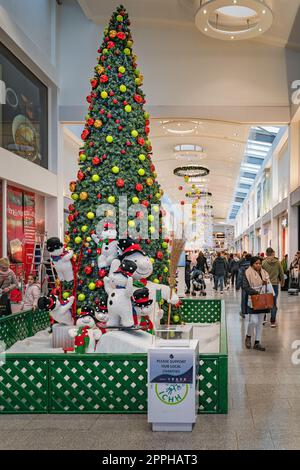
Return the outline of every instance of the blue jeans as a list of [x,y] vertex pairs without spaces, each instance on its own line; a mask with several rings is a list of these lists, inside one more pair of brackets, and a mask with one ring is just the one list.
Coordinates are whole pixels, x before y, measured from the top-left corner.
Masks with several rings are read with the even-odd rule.
[[274,305],[271,311],[271,323],[275,323],[276,319],[277,312],[278,310],[277,305],[277,301],[279,290],[279,286],[277,285],[273,285],[274,295]]
[[220,290],[223,291],[224,287],[224,276],[215,276],[214,279],[214,286],[216,291],[218,288],[219,282],[220,284]]

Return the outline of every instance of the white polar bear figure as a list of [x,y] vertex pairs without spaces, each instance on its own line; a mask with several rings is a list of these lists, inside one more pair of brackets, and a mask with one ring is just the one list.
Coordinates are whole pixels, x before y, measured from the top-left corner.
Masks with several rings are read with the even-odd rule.
[[93,309],[89,309],[83,307],[80,314],[79,316],[78,314],[75,328],[70,329],[69,332],[70,337],[74,339],[75,353],[79,354],[90,353],[95,353],[97,343],[100,339],[102,335],[102,331],[96,327],[94,313]]
[[46,245],[48,251],[50,255],[51,260],[53,263],[58,277],[60,281],[66,281],[68,282],[73,281],[74,277],[73,271],[73,267],[71,261],[74,254],[72,250],[68,251],[64,249],[63,245],[60,240],[56,237],[52,237],[47,240]]
[[112,262],[118,255],[118,243],[116,239],[117,235],[116,229],[115,229],[113,224],[109,223],[105,223],[102,231],[100,235],[96,234],[91,234],[94,241],[98,246],[101,251],[100,255],[98,257],[98,269],[110,267]]
[[70,296],[65,303],[61,303],[59,299],[56,295],[50,294],[52,295],[40,297],[38,301],[38,308],[41,310],[48,310],[51,317],[58,323],[66,325],[73,325],[74,323],[72,315],[71,308],[75,300],[74,296]]
[[122,263],[118,262],[118,268],[110,273],[109,277],[104,277],[104,284],[106,292],[108,295],[107,310],[108,316],[108,320],[106,324],[107,327],[116,327],[120,326],[127,327],[134,327],[133,308],[131,298],[134,292],[132,276],[137,266],[131,261],[125,259]]
[[[171,296],[171,289],[168,285],[158,284],[146,280],[153,273],[153,266],[149,257],[142,250],[139,244],[135,241],[129,238],[127,239],[119,240],[119,249],[122,253],[119,257],[119,259],[114,260],[111,265],[111,271],[115,271],[117,270],[121,260],[133,261],[137,267],[133,275],[134,284],[141,284],[135,287],[140,289],[143,285],[149,289],[149,298],[153,300],[152,307],[152,312],[150,317],[153,322],[154,309],[156,298],[156,291],[160,289],[162,299],[171,304],[175,305],[179,302],[179,298],[175,291],[173,291]],[[162,317],[161,311],[158,312],[158,316]]]

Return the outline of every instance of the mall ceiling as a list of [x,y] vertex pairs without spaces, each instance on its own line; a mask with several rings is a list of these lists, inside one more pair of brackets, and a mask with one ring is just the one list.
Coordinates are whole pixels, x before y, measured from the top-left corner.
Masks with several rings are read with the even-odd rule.
[[[128,10],[132,19],[136,22],[147,24],[152,23],[166,25],[178,25],[196,29],[195,20],[195,13],[199,6],[200,0],[123,0],[123,4]],[[254,40],[280,47],[290,47],[294,49],[300,49],[300,16],[299,12],[300,4],[300,0],[266,0],[272,9],[274,18],[273,24],[269,30],[261,36]],[[97,24],[103,23],[111,14],[112,10],[120,4],[120,0],[77,0],[87,18]]]

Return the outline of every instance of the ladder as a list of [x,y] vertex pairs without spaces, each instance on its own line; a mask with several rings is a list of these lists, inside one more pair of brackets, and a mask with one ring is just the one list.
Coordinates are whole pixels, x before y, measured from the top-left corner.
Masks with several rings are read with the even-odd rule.
[[35,273],[41,286],[41,291],[46,294],[50,291],[55,287],[55,282],[57,275],[49,254],[46,248],[47,234],[46,232],[43,234],[36,234],[35,240],[32,259],[30,272]]

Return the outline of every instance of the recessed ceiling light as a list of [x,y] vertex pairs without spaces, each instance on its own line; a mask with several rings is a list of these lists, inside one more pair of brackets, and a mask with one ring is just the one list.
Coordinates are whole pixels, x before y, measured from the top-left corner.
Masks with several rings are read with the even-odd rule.
[[273,22],[273,13],[266,0],[241,0],[240,2],[237,0],[201,0],[200,5],[195,15],[195,23],[199,30],[205,34],[217,39],[230,40],[237,40],[248,39],[256,37],[267,31],[271,26]]

